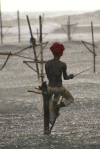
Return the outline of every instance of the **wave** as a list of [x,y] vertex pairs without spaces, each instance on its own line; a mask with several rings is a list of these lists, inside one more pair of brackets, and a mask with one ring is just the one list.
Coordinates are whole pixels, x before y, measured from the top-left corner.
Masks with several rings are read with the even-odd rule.
[[[42,32],[45,33],[50,33],[54,31],[56,29],[61,28],[61,26],[55,23],[44,23],[42,27]],[[14,28],[9,28],[9,31],[7,28],[3,28],[3,31],[4,33],[7,32],[6,34],[18,34],[18,27],[12,27]],[[23,34],[29,34],[30,30],[29,32],[29,27],[27,26],[21,26],[20,28],[20,32]],[[37,33],[38,30],[38,33],[40,29],[39,28],[39,24],[34,24],[36,25],[31,25],[32,31],[33,33]]]

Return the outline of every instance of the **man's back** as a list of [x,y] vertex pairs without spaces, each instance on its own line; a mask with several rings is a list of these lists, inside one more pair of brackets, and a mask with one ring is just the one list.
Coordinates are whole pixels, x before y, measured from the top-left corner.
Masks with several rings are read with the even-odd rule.
[[61,87],[62,85],[62,73],[66,73],[66,64],[62,62],[57,59],[54,59],[47,61],[45,67],[46,72],[47,76],[47,77],[49,80],[49,86],[54,87]]

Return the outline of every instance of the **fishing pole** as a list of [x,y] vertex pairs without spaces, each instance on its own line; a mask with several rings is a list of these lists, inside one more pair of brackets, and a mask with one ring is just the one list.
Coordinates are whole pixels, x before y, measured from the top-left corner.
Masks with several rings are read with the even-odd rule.
[[74,77],[84,72],[89,70],[90,69],[94,67],[91,67],[87,69],[78,73],[74,75]]

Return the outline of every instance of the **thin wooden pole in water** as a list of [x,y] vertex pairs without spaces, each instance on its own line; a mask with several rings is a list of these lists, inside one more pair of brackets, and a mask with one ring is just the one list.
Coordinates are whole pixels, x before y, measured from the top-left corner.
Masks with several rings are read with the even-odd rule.
[[93,27],[93,22],[91,22],[91,26],[92,38],[93,50],[93,62],[94,74],[95,72],[95,51],[94,40]]
[[0,1],[0,27],[1,31],[0,29],[1,37],[1,45],[3,43],[3,39],[2,26],[2,18],[1,5],[1,0]]
[[1,71],[5,66],[6,65],[8,60],[10,57],[10,52],[5,62],[2,67],[3,68],[0,68]]
[[39,40],[38,35],[38,28],[37,31],[37,42]]
[[[49,127],[49,103],[47,91],[47,86],[46,82],[43,82],[41,87],[42,91],[43,98],[44,108],[44,134],[50,134]],[[45,94],[44,95],[44,93],[45,93]]]
[[19,15],[19,11],[18,9],[17,14],[18,26],[18,34],[19,44],[20,42],[20,20]]
[[67,24],[68,30],[68,41],[70,41],[71,40],[70,35],[70,16],[68,16],[68,20]]
[[46,94],[42,94],[43,96],[44,110],[44,134],[49,134],[50,133],[49,130],[49,103],[47,91],[47,86],[46,82],[43,82],[44,79],[42,78],[44,77],[43,74],[43,54],[42,39],[42,18],[43,17],[39,16],[40,31],[40,43],[41,57],[41,75],[42,89],[42,93],[46,92],[44,93]]
[[41,80],[42,84],[44,80],[43,77],[44,79],[43,72],[43,53],[42,40],[42,18],[43,17],[39,16],[39,20],[40,28],[40,44],[41,56]]
[[27,16],[27,19],[29,27],[31,38],[32,43],[33,47],[34,54],[36,63],[36,66],[38,78],[39,78],[39,70],[37,60],[38,62],[35,49],[35,43],[36,45],[35,40],[35,38],[33,38],[32,30],[31,29],[30,22],[27,14],[26,18]]

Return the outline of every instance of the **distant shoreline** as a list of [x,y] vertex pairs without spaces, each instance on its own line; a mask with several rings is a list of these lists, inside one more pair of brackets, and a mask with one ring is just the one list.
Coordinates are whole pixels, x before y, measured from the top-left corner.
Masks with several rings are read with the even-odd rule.
[[[77,23],[81,25],[87,24],[89,25],[92,20],[94,24],[100,24],[100,10],[96,11],[88,11],[90,12],[84,11],[50,11],[52,12],[48,11],[48,12],[46,11],[42,12],[36,11],[38,12],[32,11],[26,11],[28,12],[19,11],[20,17],[21,26],[22,25],[27,25],[27,22],[26,15],[28,15],[31,22],[31,24],[39,24],[39,15],[41,15],[43,19],[43,22],[46,23],[52,23],[63,24],[67,24],[68,16],[70,16],[70,23],[75,24],[73,23]],[[16,26],[17,24],[17,11],[15,12],[2,12],[2,17],[3,25],[7,24],[11,25],[11,24]]]

